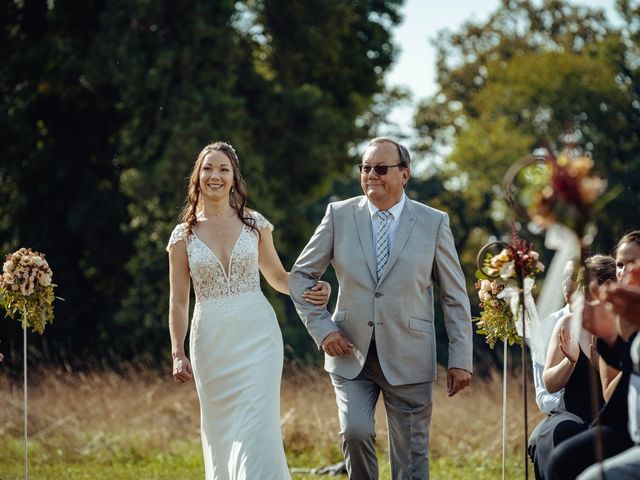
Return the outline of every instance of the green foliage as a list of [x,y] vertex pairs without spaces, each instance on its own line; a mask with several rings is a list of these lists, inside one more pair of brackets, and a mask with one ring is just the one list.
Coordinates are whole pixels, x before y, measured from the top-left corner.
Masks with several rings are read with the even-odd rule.
[[495,13],[484,23],[467,23],[458,32],[442,32],[437,41],[439,91],[420,106],[415,118],[419,134],[418,149],[428,157],[442,151],[442,145],[450,148],[438,173],[451,195],[443,201],[445,210],[462,209],[465,213],[462,251],[463,263],[491,236],[499,238],[511,228],[511,222],[527,220],[512,213],[502,194],[502,177],[515,160],[531,152],[535,146],[547,143],[557,151],[562,148],[563,135],[568,129],[580,132],[579,147],[593,155],[596,170],[607,180],[611,189],[624,186],[623,192],[596,215],[599,231],[595,248],[607,252],[623,232],[636,226],[640,205],[640,136],[640,77],[638,39],[637,2],[619,2],[619,8],[628,12],[625,25],[617,29],[610,25],[602,12],[556,0],[546,0],[540,6],[528,0],[504,0]]
[[[333,180],[346,172],[354,161],[346,152],[367,137],[380,117],[374,114],[384,90],[383,75],[395,56],[389,31],[399,20],[400,0],[340,1],[229,0],[213,2],[190,0],[180,3],[179,15],[174,1],[123,0],[116,2],[87,1],[72,8],[64,2],[31,1],[7,3],[0,15],[2,65],[0,79],[0,134],[6,149],[0,169],[0,192],[4,202],[0,214],[0,248],[6,251],[27,243],[48,254],[65,302],[57,311],[57,321],[47,334],[51,355],[88,353],[104,358],[130,358],[134,355],[164,355],[169,343],[166,325],[168,296],[167,263],[164,247],[186,194],[186,178],[200,149],[211,140],[227,140],[235,146],[249,187],[249,205],[265,214],[276,226],[276,244],[286,266],[291,265],[314,227],[305,213],[326,194]],[[305,336],[294,311],[285,307],[284,298],[268,292],[270,297],[295,341]],[[12,340],[18,331],[0,324],[0,338]]]
[[[125,200],[119,188],[120,166],[114,156],[113,138],[121,119],[114,106],[117,102],[117,93],[112,85],[91,76],[95,34],[99,29],[101,2],[88,1],[75,4],[73,8],[64,3],[40,1],[22,2],[4,2],[0,19],[0,50],[3,60],[0,70],[0,139],[4,147],[0,169],[0,248],[4,254],[25,245],[46,253],[59,287],[57,293],[68,301],[56,307],[56,322],[47,329],[47,337],[55,347],[51,354],[61,350],[80,351],[107,344],[102,341],[119,306],[128,278],[124,265],[131,252],[130,241],[118,227],[127,214]],[[13,349],[13,339],[19,338],[19,325],[0,321],[0,337],[3,341],[2,350],[6,353]],[[33,339],[33,346],[42,349],[46,340]]]
[[[141,449],[132,442],[128,449],[114,448],[89,454],[70,455],[66,450],[48,451],[37,441],[31,441],[30,446],[30,456],[29,473],[36,478],[43,480],[71,479],[76,480],[128,480],[132,478],[148,480],[201,479],[203,470],[201,450],[199,443],[182,441],[175,442],[169,451],[163,452]],[[458,480],[465,480],[472,478],[479,480],[490,480],[501,476],[501,460],[499,456],[477,452],[469,455],[462,455],[431,458],[431,477],[436,478]],[[23,464],[15,459],[22,458],[22,444],[19,438],[8,438],[0,452],[0,467],[6,480],[17,480],[23,478]],[[288,461],[290,468],[310,469],[341,461],[340,452],[330,458],[324,457],[314,452],[305,452],[298,454],[288,454]],[[520,456],[509,450],[507,460],[506,471],[508,478],[522,476],[524,471]],[[381,452],[379,456],[380,480],[389,479],[389,464],[386,452]],[[301,473],[291,475],[293,480],[317,480],[317,475]],[[343,479],[347,477],[342,475],[334,478]],[[64,437],[59,440],[64,443]]]

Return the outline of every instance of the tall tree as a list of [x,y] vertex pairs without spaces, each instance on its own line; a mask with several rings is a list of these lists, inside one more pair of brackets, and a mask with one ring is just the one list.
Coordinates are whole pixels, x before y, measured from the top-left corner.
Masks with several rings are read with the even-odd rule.
[[[90,58],[98,29],[102,1],[48,2],[44,0],[26,0],[22,2],[3,2],[0,18],[0,50],[3,60],[0,70],[0,140],[4,146],[0,168],[0,247],[3,254],[22,245],[46,252],[54,273],[54,281],[60,285],[56,293],[67,301],[56,305],[56,322],[48,329],[46,339],[52,339],[51,352],[105,349],[109,323],[118,310],[128,278],[125,263],[131,252],[130,241],[117,227],[127,218],[125,199],[120,192],[120,166],[114,159],[113,139],[120,125],[120,116],[114,107],[119,95],[108,82],[94,82]],[[18,323],[0,322],[0,336],[3,340],[2,350],[12,349],[11,340],[17,337]]]
[[[624,185],[625,189],[597,219],[600,229],[597,248],[608,252],[617,236],[636,225],[640,206],[640,181],[637,173],[640,167],[638,80],[638,43],[632,29],[611,27],[603,12],[573,5],[559,0],[545,0],[542,5],[526,0],[504,0],[498,10],[484,24],[468,23],[458,32],[443,32],[437,39],[439,92],[421,106],[415,117],[420,140],[418,147],[428,156],[443,152],[442,146],[448,147],[440,172],[451,192],[464,200],[463,207],[470,222],[465,233],[467,258],[491,235],[497,236],[508,230],[512,216],[501,199],[500,185],[507,168],[518,158],[528,153],[540,142],[549,142],[557,149],[561,148],[563,134],[568,128],[580,131],[582,149],[593,154],[597,169],[608,179],[610,186]],[[634,11],[629,2],[619,2],[629,12]],[[630,25],[635,21],[630,13],[626,18]]]
[[[1,14],[3,64],[0,79],[3,107],[1,114],[7,161],[0,166],[0,191],[7,200],[0,214],[3,252],[24,244],[47,252],[66,303],[57,305],[57,320],[47,333],[53,351],[131,359],[132,354],[159,354],[167,348],[167,265],[164,247],[185,195],[187,175],[200,148],[211,140],[224,139],[235,145],[250,189],[250,205],[264,212],[277,226],[277,243],[289,266],[312,228],[304,213],[328,189],[334,176],[347,169],[349,148],[369,135],[374,97],[385,89],[381,78],[394,57],[389,32],[398,21],[399,0],[308,1],[257,0],[235,1],[120,0],[115,2],[26,0],[3,3]],[[17,327],[2,323],[0,337],[16,337]],[[284,303],[279,296],[276,307],[284,314]]]

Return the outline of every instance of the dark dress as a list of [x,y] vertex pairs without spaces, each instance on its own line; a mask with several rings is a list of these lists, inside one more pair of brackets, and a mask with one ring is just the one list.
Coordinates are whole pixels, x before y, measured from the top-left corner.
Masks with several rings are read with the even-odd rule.
[[598,417],[599,425],[590,425],[590,428],[569,439],[552,452],[546,474],[546,478],[553,480],[575,479],[582,471],[597,461],[595,451],[597,436],[601,438],[603,459],[612,457],[631,447],[633,442],[629,435],[627,426],[628,418],[628,392],[630,375],[633,367],[630,354],[630,346],[636,334],[634,334],[627,343],[619,339],[614,348],[609,348],[602,340],[598,340],[598,351],[608,364],[622,371],[622,376],[609,401],[602,409]]
[[552,451],[561,443],[569,438],[587,430],[594,417],[604,402],[601,390],[599,375],[595,371],[598,395],[595,413],[591,404],[590,383],[590,373],[593,369],[587,356],[580,350],[578,359],[574,369],[564,389],[562,408],[552,411],[542,422],[540,426],[533,460],[535,477],[540,480],[546,478],[545,473],[548,467]]

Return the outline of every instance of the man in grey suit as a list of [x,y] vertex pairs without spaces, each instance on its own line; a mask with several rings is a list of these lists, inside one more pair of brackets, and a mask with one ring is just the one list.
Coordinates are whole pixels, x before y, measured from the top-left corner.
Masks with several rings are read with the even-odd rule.
[[[434,326],[433,284],[438,283],[449,345],[447,389],[450,397],[469,385],[472,373],[472,332],[469,303],[464,279],[446,214],[408,199],[403,192],[410,175],[410,157],[406,148],[389,138],[375,138],[368,146],[360,166],[362,187],[365,195],[330,204],[321,223],[293,267],[289,281],[290,293],[299,314],[314,341],[325,353],[325,368],[330,374],[337,400],[345,464],[351,479],[378,479],[378,468],[374,445],[375,435],[374,413],[378,397],[382,393],[388,422],[392,479],[429,479],[428,449],[432,402],[432,383],[436,376],[436,342]],[[332,317],[325,307],[314,307],[303,301],[302,292],[316,284],[331,262],[340,283],[336,309]]]

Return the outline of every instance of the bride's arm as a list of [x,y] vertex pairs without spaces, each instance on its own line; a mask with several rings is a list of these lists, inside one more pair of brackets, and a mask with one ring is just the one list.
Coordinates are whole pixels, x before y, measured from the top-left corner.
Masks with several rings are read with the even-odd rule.
[[169,327],[171,342],[171,350],[173,362],[173,375],[177,382],[183,383],[191,379],[192,375],[191,366],[185,354],[184,345],[188,327],[188,317],[190,282],[188,261],[185,241],[178,241],[170,247],[169,254],[170,298],[169,303]]
[[[259,266],[260,270],[271,287],[281,293],[289,295],[288,279],[290,274],[284,268],[279,257],[274,244],[271,230],[267,227],[260,229],[259,256]],[[328,302],[328,298],[330,294],[330,285],[326,282],[318,282],[312,289],[304,292],[303,296],[308,303],[315,305],[324,305]]]

